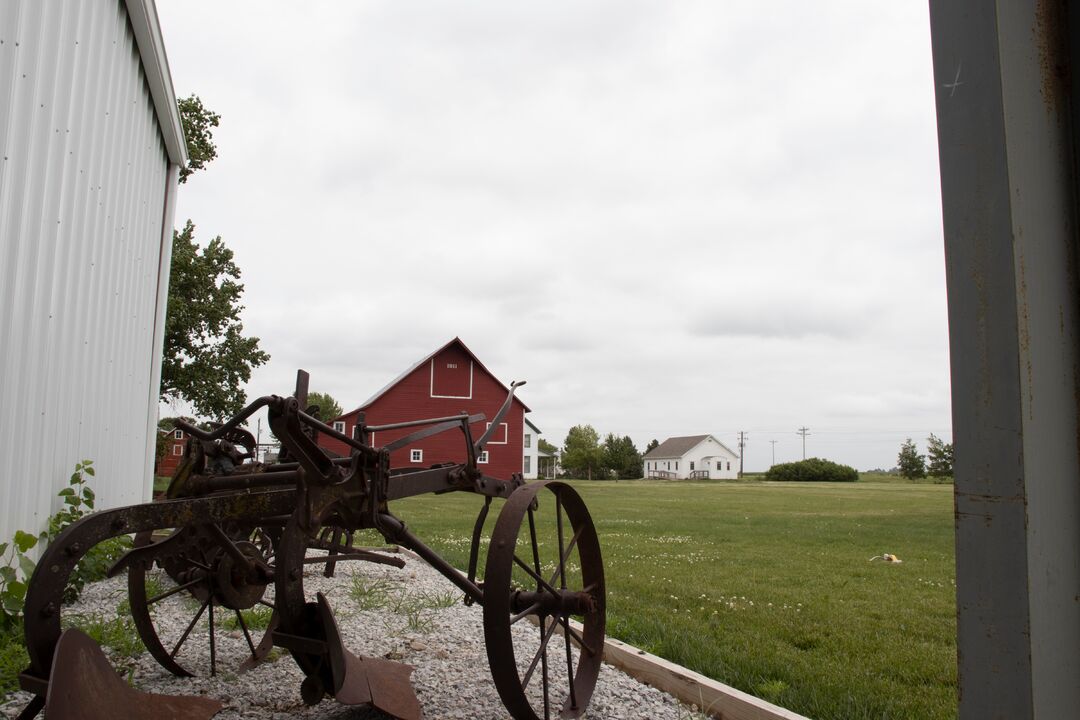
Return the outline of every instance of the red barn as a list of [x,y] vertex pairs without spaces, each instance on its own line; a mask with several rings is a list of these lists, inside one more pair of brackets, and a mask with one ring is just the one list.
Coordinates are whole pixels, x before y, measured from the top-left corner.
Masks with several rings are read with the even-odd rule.
[[171,477],[181,461],[187,440],[186,434],[179,429],[157,431],[167,438],[166,442],[165,451],[155,468],[155,476]]
[[[485,415],[489,420],[494,418],[509,393],[509,388],[498,380],[457,337],[444,346],[420,360],[357,408],[329,422],[340,432],[353,437],[359,413],[363,413],[365,425],[383,425],[427,418],[445,417],[463,413]],[[505,479],[514,473],[523,473],[524,414],[531,411],[516,397],[478,460],[479,469],[485,474]],[[391,467],[424,467],[443,462],[464,462],[466,458],[464,436],[460,431],[453,430],[422,439],[411,445],[394,451],[391,456]],[[369,442],[376,447],[383,446],[418,429],[416,427],[373,432]],[[349,448],[339,440],[319,435],[319,445],[342,455],[349,455]],[[489,422],[473,423],[470,429],[475,443],[485,432]]]

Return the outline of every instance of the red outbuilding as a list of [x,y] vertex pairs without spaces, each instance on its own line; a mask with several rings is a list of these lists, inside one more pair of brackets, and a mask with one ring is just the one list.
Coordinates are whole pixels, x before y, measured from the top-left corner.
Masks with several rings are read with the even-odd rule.
[[[413,365],[357,408],[329,422],[340,432],[352,437],[361,412],[366,425],[375,426],[428,418],[443,417],[466,413],[470,415],[484,414],[488,421],[473,424],[470,428],[474,442],[481,437],[507,397],[510,389],[495,377],[458,337]],[[525,433],[534,431],[525,427],[524,414],[530,411],[516,396],[510,408],[499,424],[478,461],[478,467],[484,474],[504,479],[515,473],[523,473],[523,450]],[[466,454],[463,432],[452,430],[419,440],[391,454],[391,467],[425,467],[444,462],[465,462]],[[375,431],[369,440],[374,447],[383,446],[419,428]],[[344,443],[320,434],[319,445],[342,455],[348,455],[349,449]]]
[[171,477],[182,459],[188,436],[180,429],[171,430],[159,430],[158,432],[166,437],[165,451],[157,463],[155,470],[155,476]]

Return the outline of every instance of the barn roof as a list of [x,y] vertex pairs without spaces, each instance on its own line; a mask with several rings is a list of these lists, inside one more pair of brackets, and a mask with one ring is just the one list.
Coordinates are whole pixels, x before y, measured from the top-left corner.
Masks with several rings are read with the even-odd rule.
[[706,434],[702,435],[675,437],[669,438],[648,453],[642,458],[672,458],[681,457],[705,440],[710,438],[737,458],[737,455],[714,437]]
[[[419,368],[443,351],[452,346],[457,345],[467,354],[478,367],[490,376],[503,388],[505,392],[509,394],[509,388],[500,381],[476,356],[459,338],[455,337],[449,342],[417,361],[356,408],[338,417],[343,417],[357,412],[366,409],[387,392]],[[521,404],[525,412],[531,412],[530,408],[515,396],[515,400]]]

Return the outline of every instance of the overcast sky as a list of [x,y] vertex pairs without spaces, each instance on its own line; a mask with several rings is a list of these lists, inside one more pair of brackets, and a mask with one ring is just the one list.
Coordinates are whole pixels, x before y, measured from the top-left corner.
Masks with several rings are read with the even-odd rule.
[[249,396],[290,393],[297,366],[312,372],[312,385],[351,409],[413,363],[458,335],[501,380],[527,379],[521,394],[544,437],[559,446],[574,423],[632,437],[641,449],[652,438],[709,433],[737,450],[737,431],[747,431],[746,470],[802,457],[798,427],[809,427],[805,452],[867,469],[894,466],[900,443],[911,435],[923,449],[928,432],[951,440],[946,305],[928,13],[925,3],[652,1],[557,2],[306,2],[157,0],[175,90],[180,98],[194,93],[221,116],[217,160],[181,187],[175,224],[192,218],[201,244],[221,234],[243,271],[245,327],[273,357],[247,386]]

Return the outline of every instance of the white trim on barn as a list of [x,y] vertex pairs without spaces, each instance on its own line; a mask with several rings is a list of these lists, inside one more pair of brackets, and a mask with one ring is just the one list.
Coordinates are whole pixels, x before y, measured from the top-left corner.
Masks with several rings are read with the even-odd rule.
[[736,479],[738,475],[738,455],[711,435],[670,437],[643,457],[645,477],[671,479],[704,478],[711,479]]
[[9,0],[0,4],[0,221],[0,397],[0,425],[7,449],[0,457],[0,538],[9,538],[17,528],[37,532],[59,505],[56,495],[80,460],[94,460],[96,473],[92,481],[101,508],[148,500],[152,491],[160,370],[178,168],[187,162],[181,126],[153,0]]

